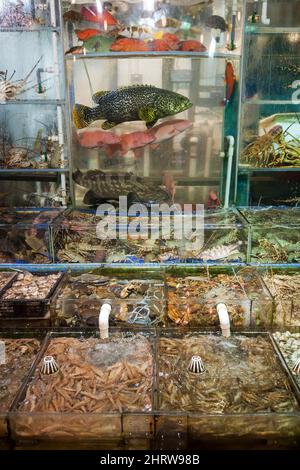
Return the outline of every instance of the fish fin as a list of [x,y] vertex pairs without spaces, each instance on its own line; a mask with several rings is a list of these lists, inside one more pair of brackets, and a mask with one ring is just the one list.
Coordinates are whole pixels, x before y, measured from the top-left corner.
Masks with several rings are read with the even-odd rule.
[[78,104],[75,104],[73,108],[72,115],[73,121],[76,128],[79,129],[87,127],[94,120],[92,114],[92,108],[90,108],[86,106]]
[[110,121],[108,121],[108,120],[104,122],[101,127],[102,127],[103,130],[108,130],[116,126],[117,124],[117,123]]
[[99,91],[97,92],[92,95],[92,99],[94,103],[98,104],[101,98],[107,94],[111,92],[109,91]]
[[146,126],[148,130],[149,129],[153,127],[157,122],[157,119],[154,120],[149,122],[146,122]]
[[157,122],[156,113],[155,109],[150,107],[142,107],[138,112],[139,119],[142,121],[144,121],[147,123],[155,123],[151,125],[153,125]]
[[88,190],[85,194],[83,199],[83,203],[90,206],[94,206],[98,205],[106,199],[101,198],[101,196],[93,191],[94,190]]

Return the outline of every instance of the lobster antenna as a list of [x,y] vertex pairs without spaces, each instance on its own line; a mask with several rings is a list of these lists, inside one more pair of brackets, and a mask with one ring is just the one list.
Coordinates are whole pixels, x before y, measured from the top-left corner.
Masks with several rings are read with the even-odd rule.
[[89,73],[87,67],[86,62],[87,61],[83,60],[83,63],[87,77],[87,79],[88,81],[91,94],[92,97],[94,95],[91,81]]
[[43,54],[38,60],[30,71],[24,79],[25,83],[29,77],[40,62],[42,60],[43,56]]

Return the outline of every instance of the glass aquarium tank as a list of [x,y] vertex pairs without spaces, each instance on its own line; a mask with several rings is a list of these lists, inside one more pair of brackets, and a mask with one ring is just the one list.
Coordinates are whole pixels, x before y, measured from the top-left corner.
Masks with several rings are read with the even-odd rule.
[[[247,2],[243,61],[240,119],[237,199],[239,205],[258,204],[269,204],[280,205],[290,201],[295,203],[299,196],[300,168],[300,129],[298,117],[299,97],[299,58],[300,36],[299,32],[300,18],[298,1],[288,0],[268,0],[270,1]],[[289,184],[285,183],[289,179]]]
[[282,331],[278,331],[273,334],[274,339],[286,362],[296,383],[299,390],[300,390],[300,337],[299,328],[290,330]]
[[299,238],[300,216],[300,209],[297,207],[251,207],[247,208],[239,208],[240,212],[243,216],[249,225],[250,233],[250,243],[249,247],[250,257],[250,261],[254,263],[279,264],[298,264],[300,259],[299,254],[300,247]]
[[128,196],[129,201],[145,203],[171,201],[178,203],[204,203],[208,207],[218,207],[224,189],[220,183],[228,164],[224,157],[224,135],[234,136],[230,144],[233,149],[236,132],[236,126],[243,10],[241,1],[228,1],[180,2],[172,0],[166,2],[151,1],[123,2],[92,2],[85,4],[65,4],[63,17],[65,28],[65,56],[71,112],[72,163],[76,205],[95,206],[108,200],[118,200],[119,195]]
[[0,329],[0,385],[1,389],[0,398],[0,449],[3,439],[8,436],[8,432],[7,421],[8,413],[20,387],[28,374],[36,356],[41,346],[43,335],[39,332],[22,331],[16,332]]
[[100,308],[103,303],[110,303],[112,307],[109,320],[110,325],[129,325],[133,327],[138,326],[154,326],[164,324],[165,318],[165,298],[164,294],[165,288],[163,271],[144,269],[140,271],[124,268],[116,271],[102,268],[97,270],[86,270],[67,274],[56,293],[51,306],[53,324],[57,326],[81,327],[85,326],[92,327],[98,327],[98,320]]
[[220,209],[201,212],[197,221],[193,214],[171,213],[163,213],[149,217],[135,215],[124,218],[122,214],[118,216],[109,213],[105,218],[93,209],[82,209],[66,210],[52,225],[52,232],[54,251],[54,261],[59,262],[79,263],[132,264],[142,264],[210,263],[227,262],[238,263],[247,261],[248,243],[248,226],[240,215],[235,209]]
[[0,261],[2,264],[23,263],[43,264],[52,262],[53,258],[52,240],[50,232],[50,225],[61,213],[61,209],[45,209],[41,210],[37,209],[14,209],[0,208]]
[[225,304],[229,315],[231,328],[235,329],[270,327],[272,323],[273,305],[272,297],[263,282],[259,273],[254,269],[249,267],[239,268],[216,266],[208,266],[204,268],[184,268],[180,269],[166,268],[166,302],[167,324],[189,327],[206,328],[214,327],[220,329],[220,322],[216,306],[220,303]]
[[[20,391],[9,420],[14,439],[32,439],[58,441],[70,441],[111,440],[114,444],[127,438],[139,437],[150,441],[153,435],[153,420],[152,416],[155,378],[154,369],[154,338],[152,333],[121,331],[116,330],[110,333],[109,341],[103,343],[94,331],[86,331],[51,333],[26,383]],[[48,373],[44,366],[45,362],[49,356],[56,359],[53,365],[54,373]]]
[[262,269],[261,273],[265,284],[270,292],[274,300],[274,309],[273,326],[281,328],[288,327],[300,327],[300,305],[298,293],[299,292],[300,272],[297,267],[271,267],[267,269]]
[[187,434],[189,440],[214,439],[281,438],[299,436],[299,395],[285,363],[280,360],[269,334],[236,334],[228,337],[212,334],[169,332],[165,330],[158,339],[157,393],[159,414],[156,429],[158,442],[173,436],[173,442],[179,442],[178,432],[181,437]]
[[[1,188],[0,205],[22,207],[51,207],[68,205],[70,195],[67,135],[64,67],[62,45],[60,4],[58,0],[40,1],[9,2],[5,0],[0,5],[0,40],[3,45],[0,78],[0,170]],[[11,184],[15,186],[11,192]]]

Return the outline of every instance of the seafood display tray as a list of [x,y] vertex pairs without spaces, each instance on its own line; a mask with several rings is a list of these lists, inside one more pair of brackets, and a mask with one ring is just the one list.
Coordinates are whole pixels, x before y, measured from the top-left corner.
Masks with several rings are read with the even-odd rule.
[[[3,296],[10,287],[12,287],[16,279],[14,276],[11,280],[5,287],[1,294],[0,299],[0,319],[11,318],[17,318],[23,319],[33,317],[45,317],[49,310],[51,302],[56,290],[57,290],[64,277],[65,273],[59,273],[59,276],[55,283],[50,290],[45,298],[41,299],[3,299]],[[48,274],[43,271],[41,272],[35,272],[35,276],[42,276]],[[51,271],[49,274],[54,274],[56,273]]]
[[[24,340],[24,346],[26,349],[26,339],[39,340],[40,345],[30,361],[26,365],[27,369],[21,372],[21,377],[15,377],[19,372],[23,359],[22,354],[22,344],[16,356],[15,361],[17,361],[18,367],[16,367],[16,362],[15,363],[11,372],[7,378],[7,373],[2,369],[4,366],[0,364],[1,374],[1,379],[5,382],[1,383],[0,410],[0,448],[4,438],[7,438],[9,432],[7,424],[8,414],[9,410],[13,403],[13,401],[16,396],[18,391],[25,380],[29,372],[33,366],[35,356],[39,353],[42,342],[46,335],[41,329],[37,330],[29,328],[25,329],[18,329],[18,330],[7,328],[0,328],[0,339],[5,341],[5,339],[15,341],[20,340]],[[3,398],[3,394],[8,387],[13,396],[9,398],[9,403],[4,410],[1,405],[1,401]],[[10,362],[10,353],[5,352],[8,362]]]
[[[29,389],[33,383],[34,376],[38,380],[38,369],[41,360],[52,340],[67,338],[77,338],[83,343],[90,338],[95,338],[95,332],[90,330],[50,332],[26,380],[19,391],[9,415],[10,427],[14,441],[24,443],[34,440],[38,443],[63,440],[68,441],[105,441],[123,442],[129,439],[144,439],[148,449],[149,445],[158,448],[163,444],[164,436],[183,445],[187,441],[203,441],[211,439],[262,439],[300,439],[300,414],[299,410],[300,396],[283,358],[274,347],[274,343],[269,333],[255,332],[239,333],[231,337],[233,342],[240,337],[254,339],[262,338],[269,346],[280,377],[288,383],[290,398],[294,404],[294,409],[288,412],[273,411],[244,413],[240,412],[229,413],[186,411],[181,411],[181,390],[178,388],[178,406],[173,411],[161,409],[160,403],[162,370],[160,361],[165,357],[160,355],[160,341],[166,338],[184,338],[185,334],[173,329],[146,332],[142,330],[129,333],[128,329],[119,329],[111,328],[111,337],[122,334],[126,337],[141,335],[150,341],[154,364],[152,380],[152,405],[149,411],[120,411],[97,413],[48,411],[35,412],[33,407],[31,412],[22,410],[25,403],[28,408],[30,397]],[[214,333],[195,331],[193,334],[204,339],[208,337],[219,338],[221,342],[223,337]],[[73,393],[72,386],[66,393]],[[276,402],[277,411],[281,406]]]
[[[76,339],[80,342],[98,339],[99,335],[95,330],[81,329],[70,333],[70,330],[50,331],[35,362],[35,366],[31,370],[26,382],[22,385],[12,407],[10,418],[12,436],[15,441],[30,439],[45,440],[88,441],[92,440],[119,441],[128,438],[137,438],[152,439],[154,430],[154,417],[152,412],[136,409],[136,411],[115,411],[116,403],[112,406],[104,412],[92,412],[79,413],[74,410],[67,413],[63,412],[24,412],[19,410],[19,406],[27,395],[28,388],[35,376],[35,372],[39,366],[41,359],[51,344],[51,340],[64,339]],[[145,331],[141,330],[132,332],[128,329],[110,328],[110,341],[134,338],[138,335],[148,341],[151,352],[152,369],[151,380],[151,389],[148,391],[150,400],[149,404],[152,408],[155,401],[155,346],[154,342],[155,330]],[[114,351],[111,363],[125,359],[118,358],[119,352]],[[101,343],[100,338],[98,343],[105,347],[110,344],[106,342]],[[123,348],[124,357],[128,350]],[[114,400],[120,399],[118,393]],[[63,358],[55,357],[58,362]],[[142,395],[139,400],[147,399]],[[87,363],[83,361],[83,368]],[[107,362],[110,364],[110,357]],[[97,371],[95,365],[93,369]]]

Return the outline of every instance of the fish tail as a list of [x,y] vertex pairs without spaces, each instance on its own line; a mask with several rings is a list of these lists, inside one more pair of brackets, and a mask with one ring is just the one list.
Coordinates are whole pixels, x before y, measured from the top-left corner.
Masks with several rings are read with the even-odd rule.
[[81,129],[86,127],[92,122],[95,120],[93,109],[83,105],[78,104],[74,104],[72,115],[74,124],[77,129]]

